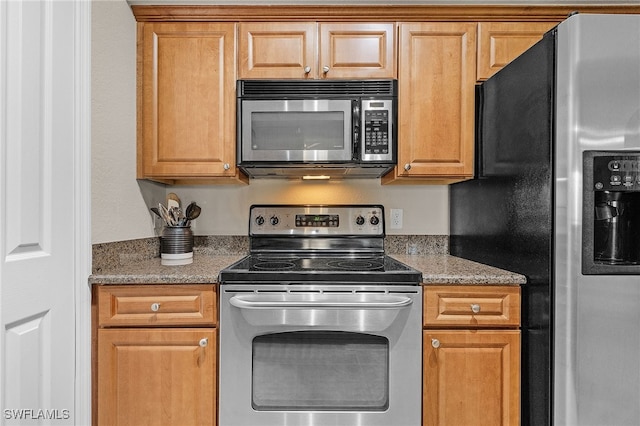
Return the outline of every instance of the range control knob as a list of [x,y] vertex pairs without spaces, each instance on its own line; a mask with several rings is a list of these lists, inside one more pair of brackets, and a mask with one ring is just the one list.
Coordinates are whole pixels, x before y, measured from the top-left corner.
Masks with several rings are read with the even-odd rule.
[[263,216],[261,215],[260,215],[255,218],[255,223],[260,226],[264,224],[265,220]]
[[365,220],[363,216],[359,215],[356,218],[356,224],[359,225],[363,225],[365,222]]
[[279,222],[279,218],[276,216],[272,216],[270,219],[270,224],[274,226],[278,224]]
[[380,220],[377,216],[372,216],[370,219],[370,224],[375,226],[379,224]]

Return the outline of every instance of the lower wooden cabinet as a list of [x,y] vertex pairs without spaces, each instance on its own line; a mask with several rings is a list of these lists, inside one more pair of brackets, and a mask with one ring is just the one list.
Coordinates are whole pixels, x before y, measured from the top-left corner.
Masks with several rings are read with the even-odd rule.
[[516,426],[520,424],[520,358],[521,350],[520,329],[520,286],[485,285],[479,286],[428,286],[424,286],[423,379],[423,426],[458,426],[462,425],[487,426]]
[[453,426],[468,425],[481,426],[518,425],[520,413],[520,332],[516,330],[510,331],[499,331],[483,330],[437,331],[425,330],[423,334],[424,341],[423,376],[423,426]]
[[164,329],[102,329],[98,331],[98,384],[100,388],[98,403],[98,424],[105,425],[214,425],[216,417],[216,330],[212,328],[192,329]]
[[217,421],[217,306],[215,285],[111,285],[94,287],[93,298],[93,424],[101,426],[125,425],[138,426],[144,425],[181,426],[198,425],[215,426]]

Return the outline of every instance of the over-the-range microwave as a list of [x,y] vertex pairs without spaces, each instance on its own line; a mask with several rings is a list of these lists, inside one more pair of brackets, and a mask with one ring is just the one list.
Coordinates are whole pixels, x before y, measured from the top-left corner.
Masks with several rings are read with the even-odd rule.
[[345,178],[367,177],[372,178],[381,177],[392,169],[396,163],[397,80],[241,80],[237,82],[237,129],[238,167],[251,177],[306,177],[319,179],[332,177]]

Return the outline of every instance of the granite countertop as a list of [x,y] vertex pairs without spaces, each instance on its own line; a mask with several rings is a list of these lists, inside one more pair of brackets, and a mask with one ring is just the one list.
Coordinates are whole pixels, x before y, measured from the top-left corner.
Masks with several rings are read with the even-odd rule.
[[526,277],[522,275],[453,256],[449,255],[431,254],[433,255],[391,255],[396,259],[422,272],[423,278],[423,283],[434,285],[440,284],[455,285],[483,285],[487,284],[498,285],[517,285],[526,283]]
[[[89,283],[98,285],[121,284],[179,284],[216,283],[220,270],[241,259],[244,255],[224,255],[194,254],[193,264],[180,266],[163,266],[159,257],[148,259],[137,259],[111,266],[104,267],[90,276]],[[423,282],[427,284],[472,285],[490,284],[503,285],[516,285],[527,282],[524,276],[474,262],[448,255],[440,254],[428,255],[391,255],[396,259],[422,272],[423,276]]]
[[100,272],[94,272],[89,278],[89,283],[102,285],[111,284],[204,284],[217,282],[219,271],[244,257],[243,255],[222,255],[194,254],[193,263],[188,265],[174,266],[162,266],[160,257],[126,262],[116,265],[101,268]]

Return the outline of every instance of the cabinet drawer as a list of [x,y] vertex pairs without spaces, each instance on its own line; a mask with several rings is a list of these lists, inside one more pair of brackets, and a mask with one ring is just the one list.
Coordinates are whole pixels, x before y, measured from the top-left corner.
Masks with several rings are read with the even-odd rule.
[[520,323],[520,286],[424,286],[424,326],[471,327],[517,327]]
[[149,326],[194,325],[214,325],[217,319],[216,306],[216,295],[214,285],[144,285],[140,286],[102,286],[97,288],[98,318],[99,326]]

